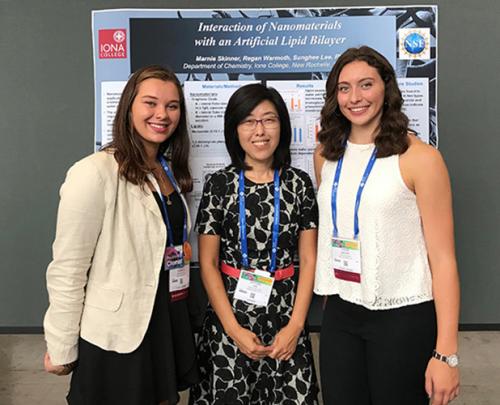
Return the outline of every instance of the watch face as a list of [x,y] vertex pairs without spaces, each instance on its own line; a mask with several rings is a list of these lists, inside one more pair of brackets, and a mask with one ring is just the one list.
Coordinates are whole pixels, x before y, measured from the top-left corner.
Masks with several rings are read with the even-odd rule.
[[450,367],[457,367],[458,365],[458,356],[454,354],[451,355],[447,357],[447,362]]

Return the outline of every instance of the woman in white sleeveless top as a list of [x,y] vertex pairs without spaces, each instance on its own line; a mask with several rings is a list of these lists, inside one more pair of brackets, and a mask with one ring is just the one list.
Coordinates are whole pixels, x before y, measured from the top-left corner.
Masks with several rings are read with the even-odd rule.
[[434,405],[446,404],[458,395],[459,385],[457,346],[459,303],[459,284],[455,257],[450,183],[445,163],[437,150],[421,141],[408,129],[409,119],[401,112],[402,100],[393,68],[385,58],[373,49],[365,47],[348,49],[337,61],[326,83],[326,101],[322,113],[322,130],[319,135],[320,144],[315,153],[315,168],[318,185],[318,199],[320,215],[315,293],[328,296],[321,331],[320,363],[323,394],[325,405],[428,405],[430,396]]

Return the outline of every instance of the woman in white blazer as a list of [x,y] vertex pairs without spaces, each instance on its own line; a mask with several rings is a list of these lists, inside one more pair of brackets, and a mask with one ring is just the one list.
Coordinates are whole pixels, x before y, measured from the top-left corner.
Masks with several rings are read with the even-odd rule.
[[47,283],[50,305],[45,316],[44,325],[47,348],[45,367],[47,371],[59,375],[73,373],[67,399],[69,404],[128,404],[133,405],[174,404],[178,402],[178,391],[185,389],[197,381],[198,375],[192,331],[186,300],[189,289],[189,260],[192,253],[187,239],[190,225],[189,211],[182,193],[192,190],[192,180],[188,164],[189,143],[182,87],[173,73],[160,66],[150,66],[136,71],[130,78],[122,94],[113,126],[113,141],[101,151],[80,160],[69,170],[61,191],[52,261],[47,270]]

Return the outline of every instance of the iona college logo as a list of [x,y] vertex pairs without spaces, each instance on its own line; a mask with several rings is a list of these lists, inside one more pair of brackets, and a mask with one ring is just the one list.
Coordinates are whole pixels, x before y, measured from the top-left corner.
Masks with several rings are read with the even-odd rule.
[[124,42],[126,38],[125,32],[121,30],[116,30],[113,34],[113,40],[114,38],[115,42],[120,43]]
[[127,52],[126,29],[103,29],[98,31],[99,53],[99,59],[106,59],[127,58]]
[[425,60],[430,59],[430,28],[410,28],[408,29],[399,29],[399,59],[416,59]]

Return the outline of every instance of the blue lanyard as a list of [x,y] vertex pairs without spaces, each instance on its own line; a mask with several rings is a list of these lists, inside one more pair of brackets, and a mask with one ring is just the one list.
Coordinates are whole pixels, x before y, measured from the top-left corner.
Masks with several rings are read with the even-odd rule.
[[[174,246],[174,242],[173,231],[168,217],[168,213],[164,198],[160,190],[158,194],[161,201],[164,213],[164,217],[167,228],[167,235],[169,243],[168,242],[169,246]],[[181,196],[181,191],[170,168],[168,164],[163,156],[158,156],[158,160],[169,179],[176,192]],[[183,243],[187,241],[187,216],[186,207],[182,203],[184,212],[183,231]]]
[[[274,192],[274,214],[272,230],[272,240],[271,263],[269,270],[272,274],[276,269],[276,260],[278,243],[280,214],[280,182],[279,171],[277,168],[274,172],[274,182],[273,186]],[[249,269],[248,252],[246,226],[245,198],[244,187],[244,173],[242,169],[239,175],[239,216],[240,234],[242,254],[243,266],[245,269]]]
[[[376,160],[376,155],[377,149],[374,148],[359,185],[356,197],[354,212],[354,239],[357,239],[359,234],[359,225],[358,214],[362,193]],[[331,200],[333,229],[333,236],[338,238],[337,215],[337,193],[343,161],[343,155],[338,161],[332,188]]]

